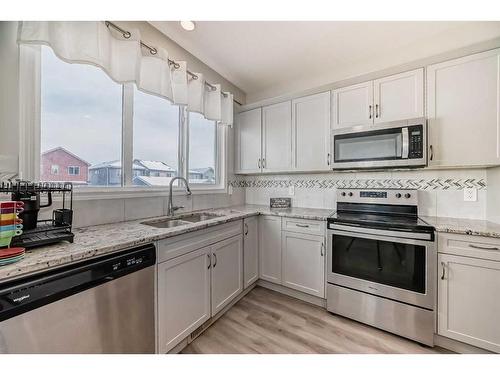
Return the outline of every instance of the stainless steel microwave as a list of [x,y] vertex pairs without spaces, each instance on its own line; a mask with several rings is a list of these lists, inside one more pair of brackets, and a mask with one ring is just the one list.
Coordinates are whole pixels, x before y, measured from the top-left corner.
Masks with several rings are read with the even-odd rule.
[[379,125],[359,126],[337,129],[332,132],[333,154],[332,168],[335,170],[344,169],[396,168],[415,167],[424,167],[427,163],[427,126],[425,118],[416,119],[394,122]]

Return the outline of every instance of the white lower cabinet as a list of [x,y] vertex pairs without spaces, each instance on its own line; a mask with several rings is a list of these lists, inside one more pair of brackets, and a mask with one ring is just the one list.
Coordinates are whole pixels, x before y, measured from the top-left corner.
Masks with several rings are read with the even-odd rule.
[[221,225],[204,234],[191,234],[187,237],[160,241],[157,247],[159,263],[157,265],[157,317],[158,347],[159,353],[165,353],[171,350],[203,324],[218,313],[243,291],[243,240],[240,222]]
[[243,245],[242,236],[240,235],[220,242],[212,246],[212,269],[211,276],[212,294],[211,298],[212,316],[221,311],[227,304],[243,290]]
[[159,348],[160,352],[168,352],[192,332],[210,318],[211,314],[210,281],[211,275],[210,266],[211,248],[206,247],[159,264],[157,269],[158,275],[158,316]]
[[243,257],[244,265],[243,269],[244,281],[244,288],[248,287],[258,280],[259,276],[259,246],[258,216],[255,216],[244,219],[243,250]]
[[260,277],[261,279],[275,283],[281,284],[281,268],[282,264],[281,253],[281,217],[271,216],[261,216],[259,219],[259,249]]
[[500,284],[500,262],[497,261],[445,254],[439,254],[438,305],[438,334],[495,352],[500,352],[500,325],[498,321],[500,314],[500,300],[499,296]]
[[319,297],[324,298],[325,288],[325,249],[324,238],[325,237],[284,231],[282,237],[282,257],[283,261],[282,266],[282,285]]

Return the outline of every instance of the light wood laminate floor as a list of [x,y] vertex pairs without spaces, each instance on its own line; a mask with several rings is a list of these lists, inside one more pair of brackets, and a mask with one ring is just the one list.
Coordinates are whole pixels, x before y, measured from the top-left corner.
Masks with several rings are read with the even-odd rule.
[[209,354],[222,353],[254,354],[259,353],[375,353],[406,353],[411,354],[450,353],[444,349],[424,347],[412,341],[330,313],[324,309],[285,295],[260,287],[256,287],[194,341],[181,352],[186,354],[203,353]]

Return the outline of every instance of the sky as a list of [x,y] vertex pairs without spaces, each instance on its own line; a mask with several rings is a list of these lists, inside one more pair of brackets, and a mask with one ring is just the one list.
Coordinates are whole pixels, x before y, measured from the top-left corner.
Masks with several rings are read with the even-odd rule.
[[[122,109],[122,86],[114,82],[100,69],[90,65],[66,63],[56,57],[50,48],[42,46],[41,95],[41,146],[42,152],[60,146],[65,148],[92,164],[121,159]],[[177,169],[178,152],[179,123],[179,107],[161,98],[134,89],[134,158],[163,161]],[[190,168],[199,168],[214,165],[214,154],[211,150],[215,141],[215,125],[198,114],[190,113]]]

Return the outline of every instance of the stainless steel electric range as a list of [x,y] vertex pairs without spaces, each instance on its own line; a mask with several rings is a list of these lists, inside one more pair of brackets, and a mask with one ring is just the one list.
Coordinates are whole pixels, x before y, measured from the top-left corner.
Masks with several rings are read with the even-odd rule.
[[434,229],[418,217],[418,207],[417,190],[383,190],[339,189],[337,193],[337,212],[328,219],[327,284],[327,309],[332,312],[432,346],[435,322],[436,286],[436,273],[437,259]]

